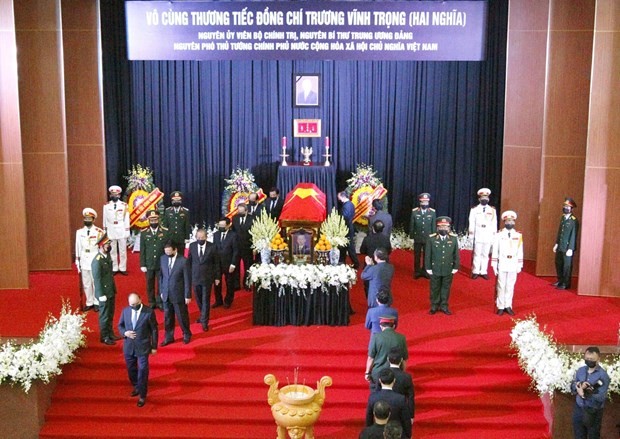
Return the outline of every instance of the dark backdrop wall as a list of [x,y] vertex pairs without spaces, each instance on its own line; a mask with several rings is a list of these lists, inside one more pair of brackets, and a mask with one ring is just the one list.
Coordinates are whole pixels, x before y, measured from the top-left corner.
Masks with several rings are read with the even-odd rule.
[[[154,170],[156,184],[167,194],[174,190],[184,191],[194,222],[214,222],[219,217],[224,181],[235,167],[249,168],[265,191],[275,184],[282,136],[287,136],[298,160],[302,139],[292,140],[293,118],[321,118],[323,135],[330,137],[334,156],[331,161],[337,170],[337,190],[343,189],[357,163],[372,164],[388,190],[390,209],[397,223],[408,223],[410,211],[419,192],[431,192],[438,214],[453,216],[458,231],[466,227],[469,209],[476,202],[476,189],[485,186],[493,190],[492,204],[498,205],[500,196],[508,0],[490,0],[487,60],[482,62],[267,61],[127,61],[124,2],[103,0],[101,4],[106,152],[108,183],[125,185],[124,176],[133,164],[147,165]],[[321,104],[319,108],[293,108],[292,76],[297,73],[321,73]],[[312,140],[315,158],[324,151],[322,138]]]

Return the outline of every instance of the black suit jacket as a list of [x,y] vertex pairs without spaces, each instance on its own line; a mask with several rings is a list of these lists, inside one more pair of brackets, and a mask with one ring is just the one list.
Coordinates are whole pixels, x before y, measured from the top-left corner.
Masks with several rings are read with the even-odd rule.
[[386,235],[382,233],[380,234],[371,233],[364,238],[361,245],[360,249],[360,253],[364,254],[372,258],[375,250],[378,248],[385,248],[388,252],[389,255],[392,250],[390,238]]
[[256,217],[260,216],[261,211],[264,207],[264,203],[260,203],[254,206],[254,210],[252,213],[252,205],[251,207],[248,203],[247,208],[248,216],[251,216]]
[[192,242],[189,247],[189,251],[187,261],[190,266],[192,285],[203,285],[201,286],[211,285],[215,279],[217,279],[220,273],[220,262],[218,252],[216,246],[212,243],[206,241],[204,253],[202,259],[199,255],[199,246],[197,242]]
[[273,200],[267,199],[262,203],[265,207],[268,214],[277,221],[281,214],[284,203],[284,200],[278,196],[272,209],[271,204]]
[[190,267],[186,259],[178,252],[173,266],[171,272],[169,269],[169,263],[170,257],[164,254],[161,258],[160,273],[160,293],[163,301],[170,300],[170,302],[180,304],[185,303],[185,299],[191,299],[191,278]]
[[136,331],[136,338],[133,339],[125,337],[124,342],[123,351],[125,355],[131,355],[142,356],[150,354],[152,349],[156,349],[158,342],[158,327],[154,311],[143,303],[135,328],[132,325],[132,311],[131,307],[125,307],[122,311],[118,326],[119,333],[124,336],[124,333],[129,330]]
[[391,411],[390,420],[395,420],[400,421],[403,429],[403,433],[402,438],[410,438],[412,433],[411,417],[408,405],[405,396],[392,390],[381,389],[375,392],[372,392],[369,397],[366,414],[366,426],[372,425],[374,421],[373,416],[373,406],[377,401],[382,400],[386,402],[390,405]]
[[226,239],[222,241],[222,236],[223,232],[218,231],[214,233],[213,242],[217,249],[220,260],[221,272],[228,272],[229,266],[234,264],[237,268],[239,264],[239,247],[237,234],[233,230],[229,230],[226,234]]
[[398,367],[390,367],[395,376],[395,382],[393,386],[393,390],[405,396],[407,400],[412,419],[415,415],[414,394],[414,387],[412,378],[410,374],[402,370]]
[[245,221],[243,225],[241,223],[242,216],[238,214],[233,217],[232,222],[233,225],[232,228],[237,235],[238,241],[239,250],[247,253],[249,250],[251,253],[252,238],[249,232],[252,226],[252,223],[255,217],[250,215],[246,215]]

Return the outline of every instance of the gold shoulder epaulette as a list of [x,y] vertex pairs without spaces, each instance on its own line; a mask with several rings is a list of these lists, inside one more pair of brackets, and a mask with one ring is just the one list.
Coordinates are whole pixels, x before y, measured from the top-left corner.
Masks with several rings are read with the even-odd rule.
[[160,225],[160,228],[165,231],[169,230],[167,229],[169,228]]
[[571,219],[576,220],[576,217],[573,215],[571,215]]
[[434,234],[430,234],[429,237],[433,237],[437,236],[437,233],[432,233]]
[[96,256],[96,260],[100,260],[102,258],[101,254],[99,254]]
[[449,235],[452,236],[457,237],[459,236],[455,233],[450,232]]
[[435,209],[433,208],[428,207],[430,208],[428,209],[434,212],[435,212]]
[[420,210],[419,207],[416,207],[411,210],[414,211]]

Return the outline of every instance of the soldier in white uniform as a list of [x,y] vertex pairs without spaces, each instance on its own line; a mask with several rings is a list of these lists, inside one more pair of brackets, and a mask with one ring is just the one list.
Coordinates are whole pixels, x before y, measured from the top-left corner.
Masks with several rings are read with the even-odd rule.
[[472,280],[479,276],[487,280],[489,279],[487,274],[488,268],[489,256],[494,238],[497,231],[497,214],[494,207],[488,205],[491,192],[489,188],[481,188],[477,193],[479,200],[479,204],[470,210],[469,219],[469,238],[473,240],[473,244]]
[[82,211],[84,226],[76,231],[75,248],[75,262],[78,272],[81,276],[84,293],[86,301],[83,311],[87,311],[94,309],[97,313],[99,303],[95,297],[94,290],[94,283],[91,270],[92,260],[98,252],[97,242],[103,234],[103,230],[93,224],[95,219],[97,218],[97,214],[95,210],[91,208],[86,208]]
[[126,268],[127,264],[127,239],[130,235],[130,226],[128,205],[119,199],[122,191],[119,186],[114,185],[109,187],[110,200],[103,208],[103,228],[111,241],[112,247],[110,255],[111,255],[114,274],[120,273],[127,276]]
[[523,243],[522,234],[514,229],[515,221],[518,215],[513,211],[508,210],[501,215],[504,222],[504,228],[496,234],[493,245],[492,254],[492,260],[491,264],[497,277],[496,292],[497,296],[496,298],[497,314],[501,316],[505,312],[513,317],[512,303],[514,292],[514,286],[517,278],[517,274],[521,272],[523,265]]

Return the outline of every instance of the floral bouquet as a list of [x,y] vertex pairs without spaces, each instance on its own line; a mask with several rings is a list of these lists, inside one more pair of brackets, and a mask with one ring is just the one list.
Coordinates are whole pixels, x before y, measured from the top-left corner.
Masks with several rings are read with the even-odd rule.
[[153,180],[153,171],[149,168],[138,164],[132,166],[128,175],[124,177],[128,183],[126,190],[126,194],[129,195],[135,191],[142,190],[150,193],[155,187]]
[[413,251],[413,247],[414,241],[402,228],[399,227],[392,230],[392,233],[390,238],[392,249],[399,249],[409,251]]
[[265,209],[262,209],[260,215],[252,222],[252,226],[249,232],[252,237],[252,248],[258,252],[269,249],[274,238],[279,235],[280,228],[275,220],[267,213]]
[[343,247],[347,245],[350,240],[346,237],[349,231],[343,217],[339,214],[334,207],[331,212],[322,224],[320,230],[321,234],[324,235],[331,246],[336,247]]
[[356,190],[363,187],[367,186],[376,187],[382,184],[380,179],[376,176],[376,172],[371,165],[367,165],[362,163],[356,166],[356,171],[352,175],[352,177],[347,180],[347,191],[350,195]]
[[254,175],[247,169],[236,168],[231,174],[229,178],[225,180],[226,184],[223,195],[222,202],[222,214],[227,216],[235,212],[238,204],[247,202],[248,195],[254,192],[259,193],[259,198],[264,198],[265,196],[256,184]]

